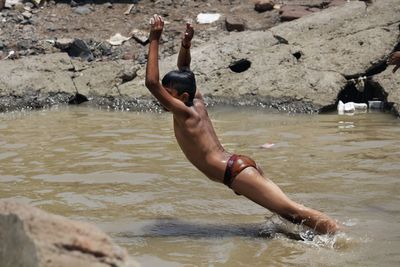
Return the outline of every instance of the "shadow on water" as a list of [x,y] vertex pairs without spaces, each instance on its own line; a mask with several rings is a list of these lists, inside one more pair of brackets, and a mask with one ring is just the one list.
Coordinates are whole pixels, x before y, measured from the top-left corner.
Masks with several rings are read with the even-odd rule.
[[133,224],[131,223],[123,230],[118,232],[117,236],[120,238],[134,239],[135,238],[165,238],[214,239],[240,237],[255,239],[264,239],[273,240],[277,239],[284,240],[298,241],[309,246],[320,248],[346,250],[358,245],[361,242],[365,242],[365,240],[359,240],[354,238],[343,232],[336,233],[335,235],[318,235],[311,229],[303,225],[297,225],[290,223],[276,215],[272,215],[271,217],[267,217],[265,221],[261,223],[220,224],[212,223],[183,221],[176,218],[162,218],[137,222]]
[[220,238],[239,237],[262,238],[275,238],[278,234],[282,237],[294,240],[312,240],[315,234],[310,230],[304,230],[305,227],[297,226],[302,228],[304,231],[290,231],[295,228],[289,229],[284,222],[278,223],[270,221],[259,223],[224,224],[202,223],[187,222],[174,218],[160,218],[155,220],[149,221],[139,226],[137,225],[125,232],[121,234],[124,237],[132,238],[133,237],[176,237],[199,238]]

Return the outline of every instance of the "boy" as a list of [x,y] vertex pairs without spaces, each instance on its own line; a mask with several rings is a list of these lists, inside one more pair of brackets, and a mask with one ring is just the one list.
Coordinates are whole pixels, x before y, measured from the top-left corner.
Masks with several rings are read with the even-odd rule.
[[339,228],[336,222],[327,216],[315,210],[303,206],[291,200],[270,180],[264,177],[263,173],[254,161],[248,157],[229,153],[222,146],[217,137],[209,117],[201,94],[196,88],[195,76],[190,70],[191,57],[190,52],[191,40],[195,31],[191,25],[187,23],[177,62],[178,70],[167,73],[160,84],[159,77],[158,54],[159,42],[164,26],[164,21],[160,16],[154,15],[150,22],[151,26],[149,40],[149,49],[145,85],[157,99],[163,107],[173,113],[173,120],[175,136],[183,152],[189,161],[210,179],[217,182],[223,183],[229,187],[237,194],[245,197],[294,223],[307,225],[320,233],[335,233]]

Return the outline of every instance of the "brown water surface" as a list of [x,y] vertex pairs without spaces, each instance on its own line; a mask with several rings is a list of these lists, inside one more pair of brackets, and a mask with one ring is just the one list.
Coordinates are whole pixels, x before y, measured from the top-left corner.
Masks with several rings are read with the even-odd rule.
[[[399,266],[400,259],[400,121],[389,115],[379,113],[357,114],[353,116],[272,114],[261,110],[230,108],[214,108],[209,111],[222,142],[228,150],[251,156],[261,165],[266,173],[294,200],[325,212],[346,226],[346,232],[331,237],[318,235],[313,241],[298,241],[278,232],[279,227],[300,235],[308,229],[287,224],[269,212],[242,197],[237,196],[224,186],[208,180],[185,159],[174,139],[170,114],[111,112],[87,108],[60,108],[49,110],[0,114],[0,198],[7,198],[34,205],[50,212],[94,223],[108,233],[144,266],[369,266]],[[265,143],[270,144],[266,150],[259,147]]]

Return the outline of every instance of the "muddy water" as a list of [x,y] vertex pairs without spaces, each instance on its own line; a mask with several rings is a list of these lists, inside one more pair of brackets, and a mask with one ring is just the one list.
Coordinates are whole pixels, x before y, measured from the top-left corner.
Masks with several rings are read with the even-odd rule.
[[[374,113],[351,116],[325,115],[316,116],[271,114],[264,111],[222,108],[209,110],[218,134],[227,149],[252,156],[262,166],[267,174],[294,200],[323,211],[345,225],[347,231],[332,237],[320,236],[311,241],[297,241],[276,229],[302,234],[306,229],[287,224],[267,211],[242,197],[238,197],[222,185],[209,181],[189,164],[180,151],[173,136],[170,114],[164,114],[102,111],[88,108],[57,108],[37,112],[0,114],[0,197],[32,204],[51,212],[72,218],[93,222],[108,233],[144,266],[336,266],[340,265],[363,266],[398,266],[400,259],[400,121],[389,115]],[[264,144],[268,144],[266,150],[259,147]]]

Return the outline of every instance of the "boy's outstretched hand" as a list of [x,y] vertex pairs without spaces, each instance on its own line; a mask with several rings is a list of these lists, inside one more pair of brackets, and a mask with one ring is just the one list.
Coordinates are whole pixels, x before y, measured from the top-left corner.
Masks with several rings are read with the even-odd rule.
[[155,40],[159,40],[161,36],[164,26],[164,21],[160,15],[155,14],[150,20],[150,27],[151,25],[150,31],[149,41]]
[[388,65],[396,65],[393,70],[393,74],[394,73],[400,68],[400,51],[399,51],[392,53],[389,57],[389,58],[387,62]]
[[192,38],[193,38],[194,32],[193,26],[189,23],[188,24],[187,22],[186,27],[182,40],[182,45],[185,47],[190,47]]

